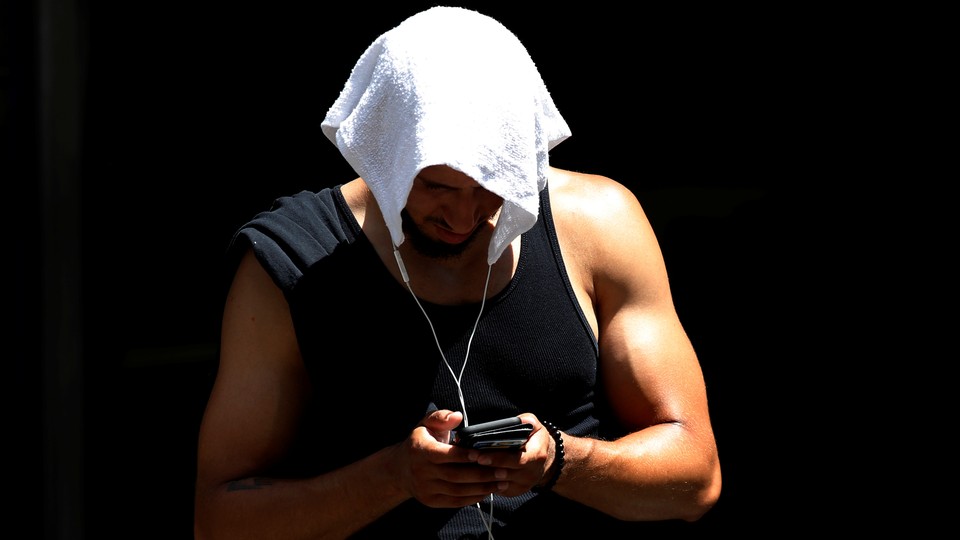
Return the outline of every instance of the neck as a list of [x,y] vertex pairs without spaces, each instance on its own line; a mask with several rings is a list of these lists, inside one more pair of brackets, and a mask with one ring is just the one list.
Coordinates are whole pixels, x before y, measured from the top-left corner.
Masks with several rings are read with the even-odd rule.
[[417,296],[434,303],[451,304],[479,302],[483,299],[483,292],[487,285],[490,269],[487,263],[485,244],[481,246],[483,250],[471,249],[459,256],[441,259],[423,256],[405,242],[396,252],[398,267],[402,267],[406,274],[403,278],[407,281]]

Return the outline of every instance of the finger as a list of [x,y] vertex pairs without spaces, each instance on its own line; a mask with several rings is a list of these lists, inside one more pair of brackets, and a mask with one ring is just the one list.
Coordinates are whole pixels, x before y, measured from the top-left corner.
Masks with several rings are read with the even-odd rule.
[[431,412],[425,416],[421,423],[425,427],[432,430],[449,430],[454,428],[459,425],[462,421],[463,416],[461,412],[444,409],[440,409]]

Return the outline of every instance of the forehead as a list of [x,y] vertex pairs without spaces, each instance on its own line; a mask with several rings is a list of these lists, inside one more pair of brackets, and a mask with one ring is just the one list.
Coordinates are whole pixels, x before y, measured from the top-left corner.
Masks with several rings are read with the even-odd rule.
[[430,182],[438,183],[453,187],[478,187],[480,184],[466,174],[458,170],[446,165],[432,165],[421,170],[417,177]]

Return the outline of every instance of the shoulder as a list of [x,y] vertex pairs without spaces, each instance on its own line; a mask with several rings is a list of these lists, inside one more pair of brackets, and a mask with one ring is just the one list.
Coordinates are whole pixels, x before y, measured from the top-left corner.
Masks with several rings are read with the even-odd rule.
[[626,218],[640,218],[644,212],[633,192],[619,182],[606,176],[572,171],[551,167],[549,179],[551,206],[563,216],[588,219],[592,222],[597,219],[601,225],[610,220]]
[[585,287],[601,282],[622,281],[633,272],[659,265],[660,251],[653,229],[640,203],[634,193],[620,182],[605,176],[551,168],[548,180],[551,209],[563,255],[572,271],[584,279]]
[[649,223],[641,205],[634,193],[620,182],[606,176],[570,171],[551,167],[548,181],[551,207],[558,230],[562,235],[564,230],[580,235],[609,236],[613,232],[621,232],[625,229],[644,231],[649,227]]
[[276,199],[270,209],[259,213],[235,233],[228,250],[228,263],[234,266],[238,263],[243,252],[249,247],[279,286],[285,291],[293,288],[306,269],[331,253],[341,244],[353,242],[359,228],[339,211],[335,188],[326,188],[318,192],[303,191],[297,194]]

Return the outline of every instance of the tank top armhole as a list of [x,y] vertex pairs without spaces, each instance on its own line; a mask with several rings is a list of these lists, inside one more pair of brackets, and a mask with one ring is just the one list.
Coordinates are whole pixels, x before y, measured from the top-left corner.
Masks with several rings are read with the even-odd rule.
[[569,298],[575,308],[577,315],[587,334],[591,336],[595,352],[599,351],[598,341],[574,291],[568,274],[565,265],[559,243],[551,207],[548,186],[542,190],[540,199],[542,216],[544,220],[544,227],[552,254],[559,273],[562,279]]
[[363,234],[361,226],[354,215],[342,193],[342,184],[338,184],[331,190],[333,195],[340,222],[350,234],[348,241],[352,243],[355,239]]

